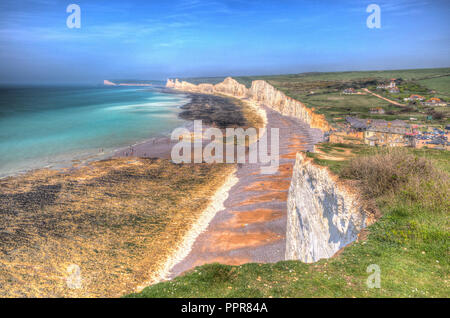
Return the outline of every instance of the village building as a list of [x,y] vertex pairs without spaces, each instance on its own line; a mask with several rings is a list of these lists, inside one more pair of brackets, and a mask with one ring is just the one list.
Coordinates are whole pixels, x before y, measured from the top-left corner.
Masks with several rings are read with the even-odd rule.
[[364,136],[364,140],[365,144],[372,146],[378,146],[401,147],[405,147],[412,146],[412,138],[406,134],[410,131],[406,128],[400,127],[391,127],[371,126],[365,131]]
[[364,131],[368,128],[367,121],[367,120],[360,119],[355,117],[346,117],[346,121],[348,124],[350,129],[354,130],[355,131]]
[[394,94],[398,94],[400,91],[398,87],[389,87],[388,90],[389,92]]
[[404,98],[404,101],[422,101],[426,98],[420,95],[414,94],[413,93],[410,97]]
[[329,137],[329,142],[333,143],[354,144],[364,144],[364,131],[367,127],[365,121],[354,117],[346,117],[345,125],[342,125],[340,129],[334,131]]
[[438,98],[430,98],[430,99],[422,103],[425,106],[434,106],[432,107],[441,106],[447,106],[447,103]]
[[363,143],[372,146],[409,147],[407,146],[412,146],[412,142],[413,136],[411,128],[407,123],[401,120],[388,121],[380,119],[363,119],[352,117],[347,117],[346,121],[349,127],[348,136],[355,137],[357,133],[359,133]]
[[381,84],[377,86],[377,89],[391,89],[396,88],[396,79],[392,79],[391,78],[390,83],[386,84]]
[[418,139],[414,139],[413,147],[418,149],[427,148],[443,150],[445,150],[449,151],[450,149],[450,143],[446,141],[442,140],[430,140]]
[[396,87],[396,79],[391,79],[391,81],[389,85],[390,88],[392,88]]
[[349,116],[345,118],[345,125],[341,130],[333,132],[330,136],[329,142],[340,143],[365,144],[370,146],[385,147],[410,147],[421,148],[425,147],[429,148],[450,150],[450,125],[447,125],[444,130],[434,128],[430,131],[422,132],[418,131],[419,125],[415,124],[411,125],[402,120],[387,121],[382,119],[363,119]]

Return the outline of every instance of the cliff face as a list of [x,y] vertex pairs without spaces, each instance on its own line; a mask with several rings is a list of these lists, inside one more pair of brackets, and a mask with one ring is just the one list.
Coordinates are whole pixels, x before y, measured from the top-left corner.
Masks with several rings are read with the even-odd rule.
[[221,83],[215,85],[209,84],[203,84],[195,85],[184,81],[180,82],[176,79],[175,81],[168,79],[166,87],[184,91],[194,92],[208,94],[212,94],[216,93],[223,94],[239,98],[247,98],[260,103],[277,111],[284,115],[297,118],[309,124],[311,128],[318,128],[324,131],[330,130],[330,126],[323,115],[315,114],[313,109],[308,108],[302,103],[287,96],[265,81],[259,80],[253,81],[250,89],[247,89],[246,86],[229,77]]
[[222,93],[236,97],[241,98],[249,97],[248,96],[248,89],[244,86],[246,85],[241,84],[235,80],[230,77],[228,77],[221,83],[215,85],[214,88],[215,92]]
[[309,263],[315,262],[323,258],[329,258],[342,248],[357,239],[357,235],[366,225],[367,220],[364,211],[358,202],[357,195],[337,181],[337,178],[332,175],[327,168],[314,165],[311,160],[306,158],[302,153],[298,152],[288,197],[288,217],[286,239],[286,260],[298,260]]
[[311,128],[318,128],[323,131],[327,131],[331,128],[323,115],[314,113],[314,109],[308,108],[302,103],[285,95],[285,94],[266,82],[267,81],[258,80],[257,81],[253,81],[249,92],[252,99],[260,102],[280,112],[281,114],[297,118],[309,124]]

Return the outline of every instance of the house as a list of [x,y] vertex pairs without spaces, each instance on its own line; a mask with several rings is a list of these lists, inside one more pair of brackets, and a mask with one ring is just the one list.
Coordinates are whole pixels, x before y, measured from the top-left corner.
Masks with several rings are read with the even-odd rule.
[[[417,125],[410,126],[408,123],[402,120],[387,121],[382,119],[362,119],[354,117],[346,117],[346,121],[348,126],[348,131],[346,136],[348,137],[350,131],[354,135],[352,140],[361,139],[363,143],[372,146],[406,147],[414,146],[414,139],[417,134]],[[337,142],[341,142],[341,134],[335,136],[334,140]],[[362,138],[357,138],[356,134],[362,134]]]
[[396,79],[391,79],[391,81],[389,85],[389,88],[392,88],[396,87],[396,81],[395,83]]
[[386,84],[384,83],[377,86],[377,89],[387,89],[389,90],[397,88],[398,89],[396,85],[396,79],[391,79],[389,84]]
[[374,107],[376,108],[370,108],[370,114],[385,114],[385,110],[383,108],[379,107]]
[[367,125],[370,127],[399,127],[406,128],[410,126],[404,121],[402,120],[387,121],[383,119],[371,119],[367,120]]
[[345,95],[351,94],[355,94],[357,93],[355,89],[351,88],[346,88],[348,89],[344,89],[343,94],[347,94]]
[[430,99],[422,103],[425,106],[434,106],[432,107],[441,106],[447,106],[447,103],[438,98],[430,98]]
[[364,136],[364,140],[365,144],[372,146],[380,146],[399,147],[412,146],[411,136],[407,135],[409,129],[401,127],[383,127],[371,126],[365,131]]
[[395,87],[389,87],[388,90],[389,92],[394,94],[398,94],[400,91],[398,87],[394,86]]
[[410,97],[404,98],[404,101],[423,101],[425,98],[423,96],[415,94],[412,94]]
[[350,128],[356,131],[363,131],[367,129],[368,127],[367,123],[363,120],[358,118],[352,117],[346,117],[346,122],[349,124]]
[[348,117],[347,121],[355,128],[360,128],[364,133],[364,143],[371,146],[382,146],[399,147],[412,146],[412,136],[410,126],[405,121],[401,120],[388,121],[381,119],[371,119],[364,121],[361,119]]

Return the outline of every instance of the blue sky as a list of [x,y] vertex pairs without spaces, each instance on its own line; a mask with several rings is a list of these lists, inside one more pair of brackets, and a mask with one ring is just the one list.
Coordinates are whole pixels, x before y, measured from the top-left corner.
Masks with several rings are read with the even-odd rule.
[[[108,0],[1,0],[0,5],[0,82],[29,83],[95,83],[105,79],[163,79],[170,77],[277,74],[303,72],[441,67],[450,66],[450,2],[446,0],[316,0],[302,1],[232,0],[224,1],[214,0],[122,1]],[[381,29],[370,29],[365,25],[368,14],[365,9],[372,2],[381,7]],[[73,2],[81,7],[81,29],[68,29],[66,7]]]

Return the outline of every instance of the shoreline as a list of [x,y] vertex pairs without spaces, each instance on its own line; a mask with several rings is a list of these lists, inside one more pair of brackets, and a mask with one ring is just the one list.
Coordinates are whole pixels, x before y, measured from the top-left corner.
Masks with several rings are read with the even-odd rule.
[[[54,155],[27,159],[21,166],[29,165],[26,167],[19,168],[12,167],[4,171],[0,171],[0,180],[6,179],[12,177],[22,176],[28,173],[32,173],[42,169],[49,169],[57,171],[70,171],[88,165],[93,162],[115,158],[118,152],[122,150],[140,145],[153,145],[155,140],[166,139],[170,136],[172,129],[158,134],[143,137],[138,137],[135,139],[115,145],[107,147],[100,146],[95,148],[89,148],[72,150]],[[176,108],[182,111],[182,107],[192,102],[191,94],[179,92],[170,92],[165,87],[154,87],[151,89],[166,94],[175,94],[188,100],[179,104]],[[180,117],[177,113],[176,118],[181,121],[181,124],[173,129],[189,125],[189,122]]]
[[162,265],[161,268],[149,276],[152,277],[146,282],[136,287],[136,291],[140,292],[146,287],[169,279],[172,269],[180,262],[189,255],[196,240],[199,235],[204,232],[216,214],[225,208],[224,203],[229,198],[229,193],[231,188],[236,185],[239,180],[236,176],[236,167],[229,174],[224,182],[216,191],[210,199],[210,203],[203,211],[194,224],[192,225],[174,251]]
[[[108,149],[102,148],[88,150],[81,150],[68,154],[57,155],[62,159],[49,160],[35,167],[0,174],[0,180],[21,176],[38,171],[42,169],[48,169],[58,171],[71,171],[88,165],[93,162],[117,158],[136,157],[170,159],[171,148],[176,142],[170,141],[171,130],[156,136],[150,136],[146,138]],[[233,98],[242,101],[244,100],[228,95],[222,95],[199,93],[185,92],[174,89],[160,88],[161,91],[167,94],[185,95],[190,101],[177,107],[182,111],[176,116],[183,121],[183,124],[175,128],[182,128],[193,129],[193,120],[182,117],[184,107],[196,103],[197,108],[200,102],[195,100],[196,97],[205,97],[210,99],[218,98],[222,99],[227,98]],[[247,100],[247,104],[263,119],[265,125],[267,119],[262,111],[258,111],[258,108],[253,101]],[[211,125],[204,124],[204,130]],[[212,120],[211,124],[216,124],[216,120]],[[131,149],[134,149],[132,156]],[[101,149],[103,152],[98,151]]]
[[[238,168],[235,168],[228,176],[220,188],[216,190],[215,194],[210,199],[210,203],[203,211],[198,219],[191,227],[185,235],[176,249],[163,264],[161,269],[154,273],[149,280],[136,288],[136,292],[140,292],[145,288],[154,284],[169,280],[173,278],[173,273],[176,266],[183,262],[193,251],[193,247],[200,235],[206,231],[216,215],[226,209],[225,203],[228,199],[231,191],[243,178],[237,176]],[[245,99],[237,98],[247,104],[263,122],[263,128],[266,128],[268,122],[267,115],[267,111],[256,102]],[[236,98],[231,96],[226,97]]]

